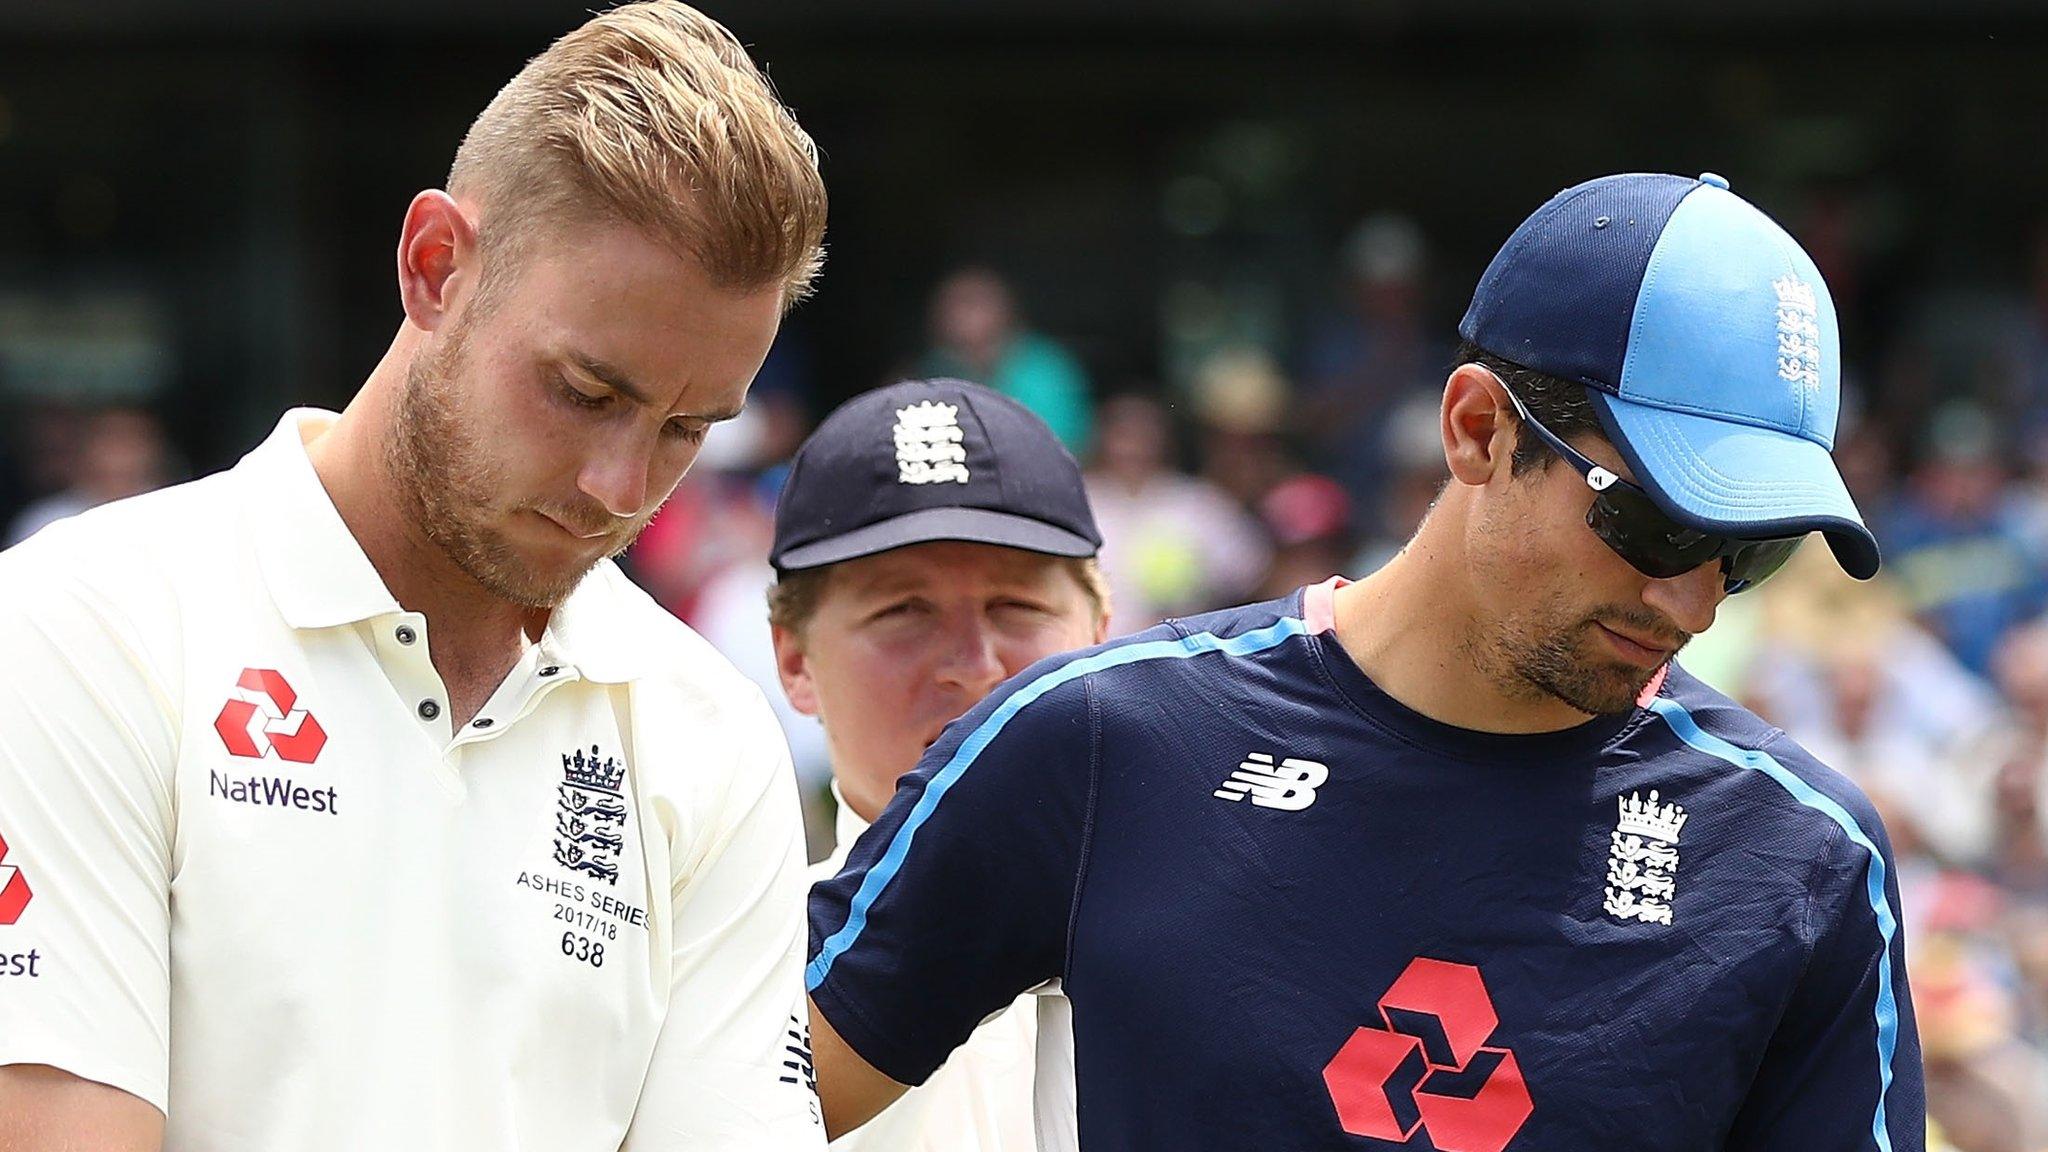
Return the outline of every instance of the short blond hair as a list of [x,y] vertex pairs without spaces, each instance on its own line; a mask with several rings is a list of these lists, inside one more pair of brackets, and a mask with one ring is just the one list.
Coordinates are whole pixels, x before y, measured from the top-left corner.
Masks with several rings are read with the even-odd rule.
[[551,221],[626,222],[694,260],[719,287],[748,292],[779,285],[790,304],[808,294],[822,264],[827,202],[814,145],[735,37],[718,22],[676,0],[650,0],[610,9],[559,39],[520,71],[477,117],[457,151],[449,177],[449,192],[477,205],[486,297],[503,267],[517,264],[538,226]]
[[[783,573],[767,592],[770,626],[783,629],[801,639],[821,603],[831,575],[837,564]],[[1098,616],[1107,616],[1111,609],[1111,596],[1108,583],[1095,557],[1061,557],[1061,564],[1081,588]]]

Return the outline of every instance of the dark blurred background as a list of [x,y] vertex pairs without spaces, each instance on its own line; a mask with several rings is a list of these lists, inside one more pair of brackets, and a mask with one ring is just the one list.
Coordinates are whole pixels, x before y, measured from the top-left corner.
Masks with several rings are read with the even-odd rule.
[[[964,3],[874,0],[858,5],[761,0],[707,6],[751,44],[821,147],[833,202],[830,274],[795,319],[821,401],[869,386],[921,350],[926,296],[954,266],[983,261],[1007,276],[1033,326],[1061,337],[1102,388],[1172,380],[1209,344],[1250,341],[1286,358],[1329,304],[1347,231],[1373,211],[1402,212],[1429,241],[1423,308],[1431,336],[1447,333],[1483,263],[1514,223],[1552,190],[1610,170],[1719,171],[1813,247],[1836,293],[1851,361],[1868,373],[1939,293],[2024,291],[2048,204],[2048,6],[2016,3],[1372,3]],[[0,389],[16,405],[47,397],[135,398],[157,406],[196,467],[235,457],[288,399],[341,403],[380,352],[398,318],[390,256],[407,199],[441,180],[465,124],[520,64],[585,13],[579,3],[188,0],[0,4]]]
[[[741,426],[714,435],[707,457],[627,561],[638,578],[781,698],[765,655],[766,530],[781,464],[812,422],[842,398],[902,375],[947,371],[1001,387],[1042,413],[1088,464],[1118,599],[1117,630],[1378,564],[1409,532],[1443,475],[1432,418],[1458,316],[1485,261],[1521,218],[1557,189],[1612,170],[1717,171],[1809,247],[1842,313],[1846,401],[1838,456],[1888,552],[1884,578],[1852,586],[1816,553],[1758,593],[1733,600],[1685,663],[1788,729],[1874,795],[1897,841],[1940,1146],[1974,1152],[2048,1146],[2048,369],[2048,3],[1987,0],[1560,4],[1496,0],[1189,2],[712,1],[704,5],[748,42],[821,147],[833,207],[823,285],[790,319]],[[232,463],[292,404],[344,405],[399,323],[392,250],[409,197],[441,182],[464,127],[523,61],[586,16],[584,5],[536,0],[100,0],[97,4],[0,0],[0,521],[10,541],[58,515]],[[801,771],[822,780],[816,729],[787,716]]]

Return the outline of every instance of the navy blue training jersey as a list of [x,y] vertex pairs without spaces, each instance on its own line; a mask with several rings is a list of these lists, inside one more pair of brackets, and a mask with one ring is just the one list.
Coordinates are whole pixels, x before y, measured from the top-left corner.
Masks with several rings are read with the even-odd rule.
[[[1437,723],[1392,701],[1351,662],[1331,631],[1331,584],[1278,601],[1181,621],[1032,667],[948,729],[855,849],[845,870],[812,894],[810,995],[837,1032],[876,1069],[905,1084],[921,1084],[985,1017],[1050,980],[1066,1000],[1040,1014],[1040,1140],[1046,1149],[1294,1152],[1298,1150],[1922,1150],[1924,1098],[1888,839],[1861,792],[1774,729],[1678,670],[1637,711],[1538,736],[1486,735]],[[1069,1116],[1048,1115],[1046,1100],[1072,1100]]]

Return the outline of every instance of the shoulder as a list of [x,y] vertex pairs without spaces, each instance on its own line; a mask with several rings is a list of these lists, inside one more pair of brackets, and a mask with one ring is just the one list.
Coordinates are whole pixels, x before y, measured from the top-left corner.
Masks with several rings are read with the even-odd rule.
[[1683,740],[1695,728],[1712,740],[1725,742],[1741,750],[1754,751],[1784,735],[1781,731],[1732,699],[1689,673],[1679,663],[1673,662],[1651,709],[1664,717]]
[[1260,663],[1299,649],[1298,644],[1317,629],[1305,616],[1302,590],[1283,597],[1170,620],[1129,638],[1130,648],[1108,664],[1113,668],[1128,669],[1126,675],[1140,681],[1150,678],[1170,680],[1197,677],[1206,680],[1248,671]]
[[731,782],[747,779],[759,784],[775,774],[786,761],[785,739],[763,692],[697,632],[668,611],[608,561],[595,567],[577,593],[574,649],[591,648],[629,669],[632,719],[640,762],[664,773],[679,772],[700,783],[716,778]]
[[114,639],[125,647],[155,649],[178,641],[186,608],[199,595],[219,595],[242,582],[238,573],[247,569],[242,516],[229,473],[220,473],[189,483],[97,507],[52,524],[0,555],[0,630],[29,625],[74,651],[76,645]]
[[599,597],[602,607],[592,624],[604,633],[598,638],[605,648],[627,650],[640,674],[635,684],[654,690],[682,692],[712,707],[749,708],[762,697],[758,689],[709,641],[661,605],[623,573],[617,565],[607,560],[593,569],[577,595]]
[[182,740],[193,617],[210,598],[236,601],[234,564],[193,555],[233,535],[202,522],[197,540],[181,541],[169,521],[191,522],[193,509],[213,504],[211,481],[202,482],[96,509],[47,527],[0,557],[0,647],[10,658],[0,668],[0,710],[7,725],[19,724],[25,744],[14,752],[40,746],[74,759],[80,780],[112,778],[132,769],[147,771],[153,789],[168,789]]
[[154,582],[197,567],[223,565],[231,558],[221,553],[238,539],[241,527],[240,504],[234,497],[231,473],[217,473],[201,479],[92,508],[48,525],[0,555],[0,588],[47,587],[73,583],[118,592],[124,578]]
[[1131,635],[1041,660],[1000,686],[948,732],[989,734],[1018,727],[1054,736],[1061,729],[1048,724],[1078,719],[1092,702],[1132,698],[1167,703],[1184,683],[1227,675],[1309,633],[1297,592],[1281,599],[1170,620]]
[[1674,666],[1662,692],[1652,706],[1682,743],[1752,777],[1776,808],[1806,825],[1809,831],[1833,846],[1832,859],[1858,868],[1872,856],[1890,857],[1889,843],[1879,813],[1860,787],[1760,717]]

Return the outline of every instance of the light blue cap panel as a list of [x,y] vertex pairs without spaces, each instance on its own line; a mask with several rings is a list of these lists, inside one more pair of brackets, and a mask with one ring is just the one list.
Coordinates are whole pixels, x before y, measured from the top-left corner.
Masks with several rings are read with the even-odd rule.
[[1592,391],[1595,407],[1602,410],[1612,438],[1638,479],[1668,514],[1705,532],[1748,538],[1773,538],[1822,531],[1845,571],[1861,580],[1876,574],[1880,560],[1878,547],[1826,449],[1812,439],[1723,419],[1631,404]]
[[1839,333],[1832,301],[1813,261],[1783,229],[1714,180],[1703,180],[1674,210],[1651,255],[1638,296],[1616,396],[1590,393],[1625,460],[1666,511],[1703,530],[1744,537],[1772,537],[1822,530],[1847,572],[1864,579],[1878,569],[1878,550],[1830,455],[1839,411]]
[[1761,212],[1722,187],[1704,183],[1678,204],[1654,250],[1638,297],[1618,394],[1622,400],[1780,430],[1832,448],[1839,406],[1839,335],[1834,307],[1817,268],[1797,243]]

